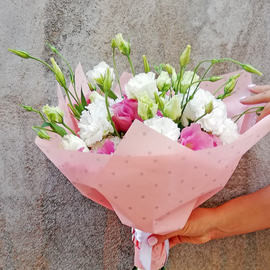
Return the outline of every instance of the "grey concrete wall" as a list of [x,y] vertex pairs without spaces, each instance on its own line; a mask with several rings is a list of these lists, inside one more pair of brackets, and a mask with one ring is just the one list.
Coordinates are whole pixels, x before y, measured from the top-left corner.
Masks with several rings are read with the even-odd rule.
[[[47,103],[51,104],[56,103],[55,83],[51,75],[42,67],[32,62],[23,60],[7,54],[7,47],[26,49],[36,55],[48,59],[49,53],[43,44],[47,40],[58,46],[63,54],[69,58],[74,67],[80,60],[86,71],[104,58],[111,64],[110,38],[116,33],[121,32],[130,38],[136,70],[142,70],[141,55],[146,54],[152,64],[164,61],[177,65],[179,52],[190,42],[193,49],[193,64],[203,58],[227,56],[251,63],[262,71],[266,75],[259,80],[254,78],[257,83],[270,83],[270,2],[266,0],[253,1],[249,0],[206,0],[202,1],[188,0],[177,1],[173,0],[125,0],[89,0],[81,1],[63,0],[59,1],[45,0],[10,0],[1,2],[0,17],[0,144],[1,150],[0,169],[1,173],[0,190],[0,269],[91,269],[95,270],[110,269],[131,269],[133,260],[133,250],[128,228],[120,224],[115,215],[80,195],[51,162],[38,150],[33,141],[35,136],[30,127],[39,120],[37,116],[22,111],[18,105],[23,102],[38,107]],[[201,246],[185,245],[178,246],[171,250],[168,269],[199,270],[219,269],[228,270],[256,269],[261,270],[270,269],[270,229],[250,234],[213,241]],[[270,184],[270,135],[249,151],[244,157],[225,189],[208,201],[205,205],[214,206],[239,195],[249,193]],[[215,71],[220,74],[235,68],[231,66],[220,65]],[[121,70],[127,68],[127,64],[119,57]]]

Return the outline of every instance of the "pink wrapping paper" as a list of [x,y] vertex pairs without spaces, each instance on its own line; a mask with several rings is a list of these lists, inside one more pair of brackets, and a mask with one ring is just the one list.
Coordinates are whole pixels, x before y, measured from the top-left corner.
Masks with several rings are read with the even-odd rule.
[[[249,115],[239,122],[240,136],[233,144],[197,151],[193,151],[169,139],[146,126],[138,120],[134,122],[120,143],[113,155],[105,155],[63,150],[60,137],[54,137],[49,141],[36,138],[36,144],[82,194],[88,198],[116,212],[123,224],[148,232],[158,234],[165,234],[183,227],[193,209],[201,204],[222,189],[230,178],[244,153],[248,150],[270,131],[270,116],[255,124],[256,115]],[[250,74],[242,71],[234,94],[226,100],[229,117],[244,111],[247,107],[239,102],[240,97],[250,95],[246,86],[252,82]],[[89,93],[87,82],[80,64],[76,70],[76,87],[83,90],[85,94]],[[65,100],[62,95],[60,89],[58,89],[59,106],[65,111],[65,121],[72,127],[77,130],[76,123],[68,112]],[[223,80],[213,83],[202,83],[201,88],[211,91],[216,89],[230,74],[225,74]],[[127,80],[127,74],[121,78],[122,82]]]

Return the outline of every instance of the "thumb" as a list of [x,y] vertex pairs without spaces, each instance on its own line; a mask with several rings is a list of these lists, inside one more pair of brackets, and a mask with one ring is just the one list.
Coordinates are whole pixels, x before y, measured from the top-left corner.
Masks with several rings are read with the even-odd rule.
[[148,243],[151,247],[152,246],[162,243],[166,240],[176,237],[179,235],[184,234],[184,231],[182,230],[178,230],[180,231],[176,231],[168,234],[162,235],[153,234],[148,237]]

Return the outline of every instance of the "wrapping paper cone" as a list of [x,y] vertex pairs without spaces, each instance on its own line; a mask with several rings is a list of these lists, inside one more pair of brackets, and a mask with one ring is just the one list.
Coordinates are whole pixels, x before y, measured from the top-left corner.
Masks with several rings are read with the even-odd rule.
[[[255,115],[244,117],[238,124],[242,134],[234,143],[214,148],[197,151],[193,151],[173,141],[151,129],[139,121],[134,121],[132,125],[118,146],[114,155],[104,155],[63,150],[60,137],[54,137],[49,141],[36,138],[36,144],[55,165],[83,195],[104,206],[115,211],[123,224],[151,233],[160,234],[168,233],[183,227],[193,209],[208,199],[224,187],[234,171],[244,153],[248,150],[270,131],[270,116],[255,124]],[[251,78],[248,73],[242,72],[237,86],[236,93],[226,100],[229,116],[240,113],[247,108],[239,102],[239,98],[248,95],[247,85],[251,83]],[[59,105],[65,112],[65,121],[75,128],[76,124],[69,113],[64,99],[60,91],[58,91]],[[76,87],[80,88],[85,85],[86,80],[80,64],[76,71]],[[226,74],[224,79],[215,83],[204,83],[200,87],[213,92],[230,74]]]

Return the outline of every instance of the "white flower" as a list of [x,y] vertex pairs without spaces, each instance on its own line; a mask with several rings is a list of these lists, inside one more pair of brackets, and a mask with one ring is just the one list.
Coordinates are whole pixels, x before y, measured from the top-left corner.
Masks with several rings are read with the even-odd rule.
[[106,107],[104,97],[100,96],[99,97],[95,96],[92,103],[90,103],[82,113],[78,126],[80,129],[79,133],[80,137],[84,140],[86,144],[90,147],[97,142],[102,140],[104,136],[108,135],[109,133],[113,133],[113,128],[111,124],[108,120],[108,116]]
[[154,100],[155,98],[154,93],[157,92],[157,88],[156,84],[155,75],[152,71],[147,73],[141,73],[136,75],[135,77],[131,78],[125,86],[125,91],[127,95],[128,98],[133,99],[137,99],[137,100],[141,97],[147,95],[152,99]]
[[231,119],[227,118],[224,123],[223,126],[223,131],[220,136],[220,138],[224,145],[225,144],[229,144],[235,141],[239,136],[238,127]]
[[173,120],[175,120],[181,116],[182,109],[181,108],[181,104],[183,96],[182,94],[178,94],[164,101],[164,112],[163,110],[164,115],[172,119]]
[[[186,91],[189,87],[189,86],[191,82],[193,77],[193,83],[194,82],[195,82],[199,80],[200,79],[198,75],[192,71],[186,71],[185,73],[184,71],[183,77],[181,83],[181,92],[186,92]],[[195,86],[196,88],[197,84],[193,84],[192,86],[194,87]],[[194,79],[193,76],[194,74]]]
[[83,152],[89,152],[89,150],[87,146],[84,141],[77,136],[76,136],[72,134],[67,134],[69,135],[65,135],[62,139],[62,144],[64,149],[68,150],[72,150],[77,151],[81,149],[83,149]]
[[113,80],[114,80],[115,77],[113,68],[110,67],[106,62],[102,61],[91,70],[89,70],[86,74],[87,77],[89,82],[93,85],[96,85],[96,79],[98,79],[105,76],[107,69],[109,68],[111,76],[112,76]]
[[161,91],[167,91],[171,86],[171,79],[168,73],[169,72],[163,71],[162,71],[156,81],[158,89]]
[[[195,121],[205,113],[205,109],[208,104],[212,101],[213,105],[213,111],[209,114],[206,115],[198,121],[197,121],[205,131],[213,133],[215,135],[220,135],[223,131],[224,127],[224,123],[227,118],[227,111],[226,106],[224,102],[215,98],[210,92],[202,89],[198,89],[192,100],[189,102],[183,114],[182,121],[183,125],[186,126],[188,125],[188,120]],[[190,93],[191,96],[195,89],[192,87]]]
[[180,130],[175,122],[173,122],[170,118],[164,117],[154,117],[154,118],[144,121],[144,124],[158,132],[174,141],[177,141],[180,135]]

